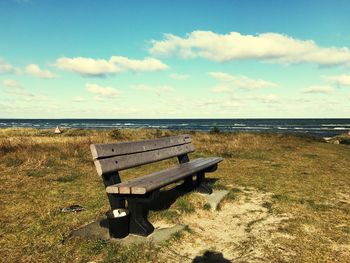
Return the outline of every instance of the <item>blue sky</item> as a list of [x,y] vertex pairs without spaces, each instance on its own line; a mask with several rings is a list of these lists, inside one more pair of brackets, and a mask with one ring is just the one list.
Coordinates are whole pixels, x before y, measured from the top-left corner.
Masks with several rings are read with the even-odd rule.
[[233,118],[350,117],[350,23],[350,1],[139,1],[105,1],[1,0],[0,8],[0,118]]

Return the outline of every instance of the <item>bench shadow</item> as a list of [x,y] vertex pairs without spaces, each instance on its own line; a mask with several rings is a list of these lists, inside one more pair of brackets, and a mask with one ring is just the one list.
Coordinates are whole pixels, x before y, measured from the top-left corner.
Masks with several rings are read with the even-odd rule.
[[[189,189],[183,184],[180,184],[168,190],[164,190],[160,191],[158,197],[149,204],[149,209],[153,211],[158,211],[168,209],[176,200],[178,198],[196,189],[195,188]],[[204,183],[211,185],[215,183],[218,179],[214,178],[205,178]]]
[[107,218],[102,218],[104,219],[101,219],[99,223],[100,227],[107,228],[108,229],[109,228],[109,224]]
[[[178,185],[168,190],[164,190],[160,191],[158,197],[147,205],[149,205],[149,210],[156,211],[164,210],[169,208],[176,200],[178,198],[196,189],[193,188],[191,189],[186,188],[183,183]],[[100,227],[106,228],[108,229],[109,228],[109,224],[107,218],[102,218],[99,222]],[[211,185],[215,183],[218,179],[214,178],[205,178],[204,182],[207,184]]]
[[204,182],[212,186],[215,182],[219,180],[218,178],[206,178],[205,177]]
[[231,261],[223,257],[223,254],[220,252],[210,250],[206,250],[201,256],[197,256],[193,259],[192,263],[230,263]]

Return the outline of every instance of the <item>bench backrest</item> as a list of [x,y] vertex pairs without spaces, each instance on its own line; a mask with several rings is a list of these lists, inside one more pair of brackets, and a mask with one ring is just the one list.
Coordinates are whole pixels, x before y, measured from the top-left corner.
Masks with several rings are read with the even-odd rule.
[[96,168],[99,175],[103,175],[130,168],[171,158],[189,153],[194,151],[194,147],[191,141],[192,141],[189,135],[178,135],[180,136],[165,137],[158,139],[141,141],[131,142],[112,143],[102,144],[92,144],[90,147]]

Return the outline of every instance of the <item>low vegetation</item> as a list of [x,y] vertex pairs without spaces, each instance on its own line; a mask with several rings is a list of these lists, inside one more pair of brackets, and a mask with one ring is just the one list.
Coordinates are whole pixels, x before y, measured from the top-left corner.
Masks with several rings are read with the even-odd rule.
[[[89,144],[116,141],[141,140],[184,133],[180,131],[150,130],[145,129],[131,130],[89,130],[71,129],[57,135],[50,130],[22,129],[0,129],[0,261],[11,262],[167,262],[167,258],[151,243],[139,245],[121,246],[101,240],[88,240],[70,237],[71,231],[103,215],[108,209],[108,203],[101,178],[97,176],[89,148]],[[294,252],[282,259],[274,247],[262,247],[267,261],[323,262],[350,262],[350,189],[350,147],[346,144],[327,144],[318,139],[284,134],[254,133],[227,133],[215,130],[210,133],[200,132],[190,132],[197,150],[190,158],[206,156],[221,156],[226,159],[210,177],[218,180],[212,185],[217,189],[226,189],[230,191],[222,205],[240,201],[250,188],[263,193],[269,193],[269,199],[260,201],[267,214],[290,214],[287,224],[281,224],[278,230],[293,238],[280,239],[282,248]],[[198,195],[192,193],[181,197],[166,210],[152,212],[151,221],[161,220],[171,223],[181,223],[184,217],[194,217],[199,213],[210,213],[210,206]],[[176,164],[176,159],[129,170],[121,173],[122,178],[127,179],[155,171]],[[184,243],[191,234],[187,230],[185,235],[178,234],[173,240],[163,245],[170,251],[180,243]],[[84,211],[77,213],[61,213],[60,209],[76,203],[84,207]],[[252,236],[261,222],[258,217],[246,223],[246,230]],[[240,246],[242,259],[249,254],[248,245]],[[346,136],[342,140],[349,140]]]

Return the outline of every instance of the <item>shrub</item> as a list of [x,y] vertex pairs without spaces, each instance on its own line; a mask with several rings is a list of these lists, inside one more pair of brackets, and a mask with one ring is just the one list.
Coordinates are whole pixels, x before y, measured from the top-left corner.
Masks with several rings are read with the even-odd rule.
[[211,134],[219,134],[221,132],[219,128],[216,126],[214,126],[210,131]]
[[8,153],[16,150],[16,147],[12,145],[11,141],[6,139],[0,141],[0,153]]
[[163,135],[163,134],[162,130],[158,129],[156,129],[154,133],[154,137],[157,138],[164,136]]
[[110,132],[110,137],[114,139],[122,139],[123,137],[123,136],[120,130],[119,129],[115,129]]
[[350,137],[348,138],[341,138],[340,142],[341,144],[345,144],[350,145]]

